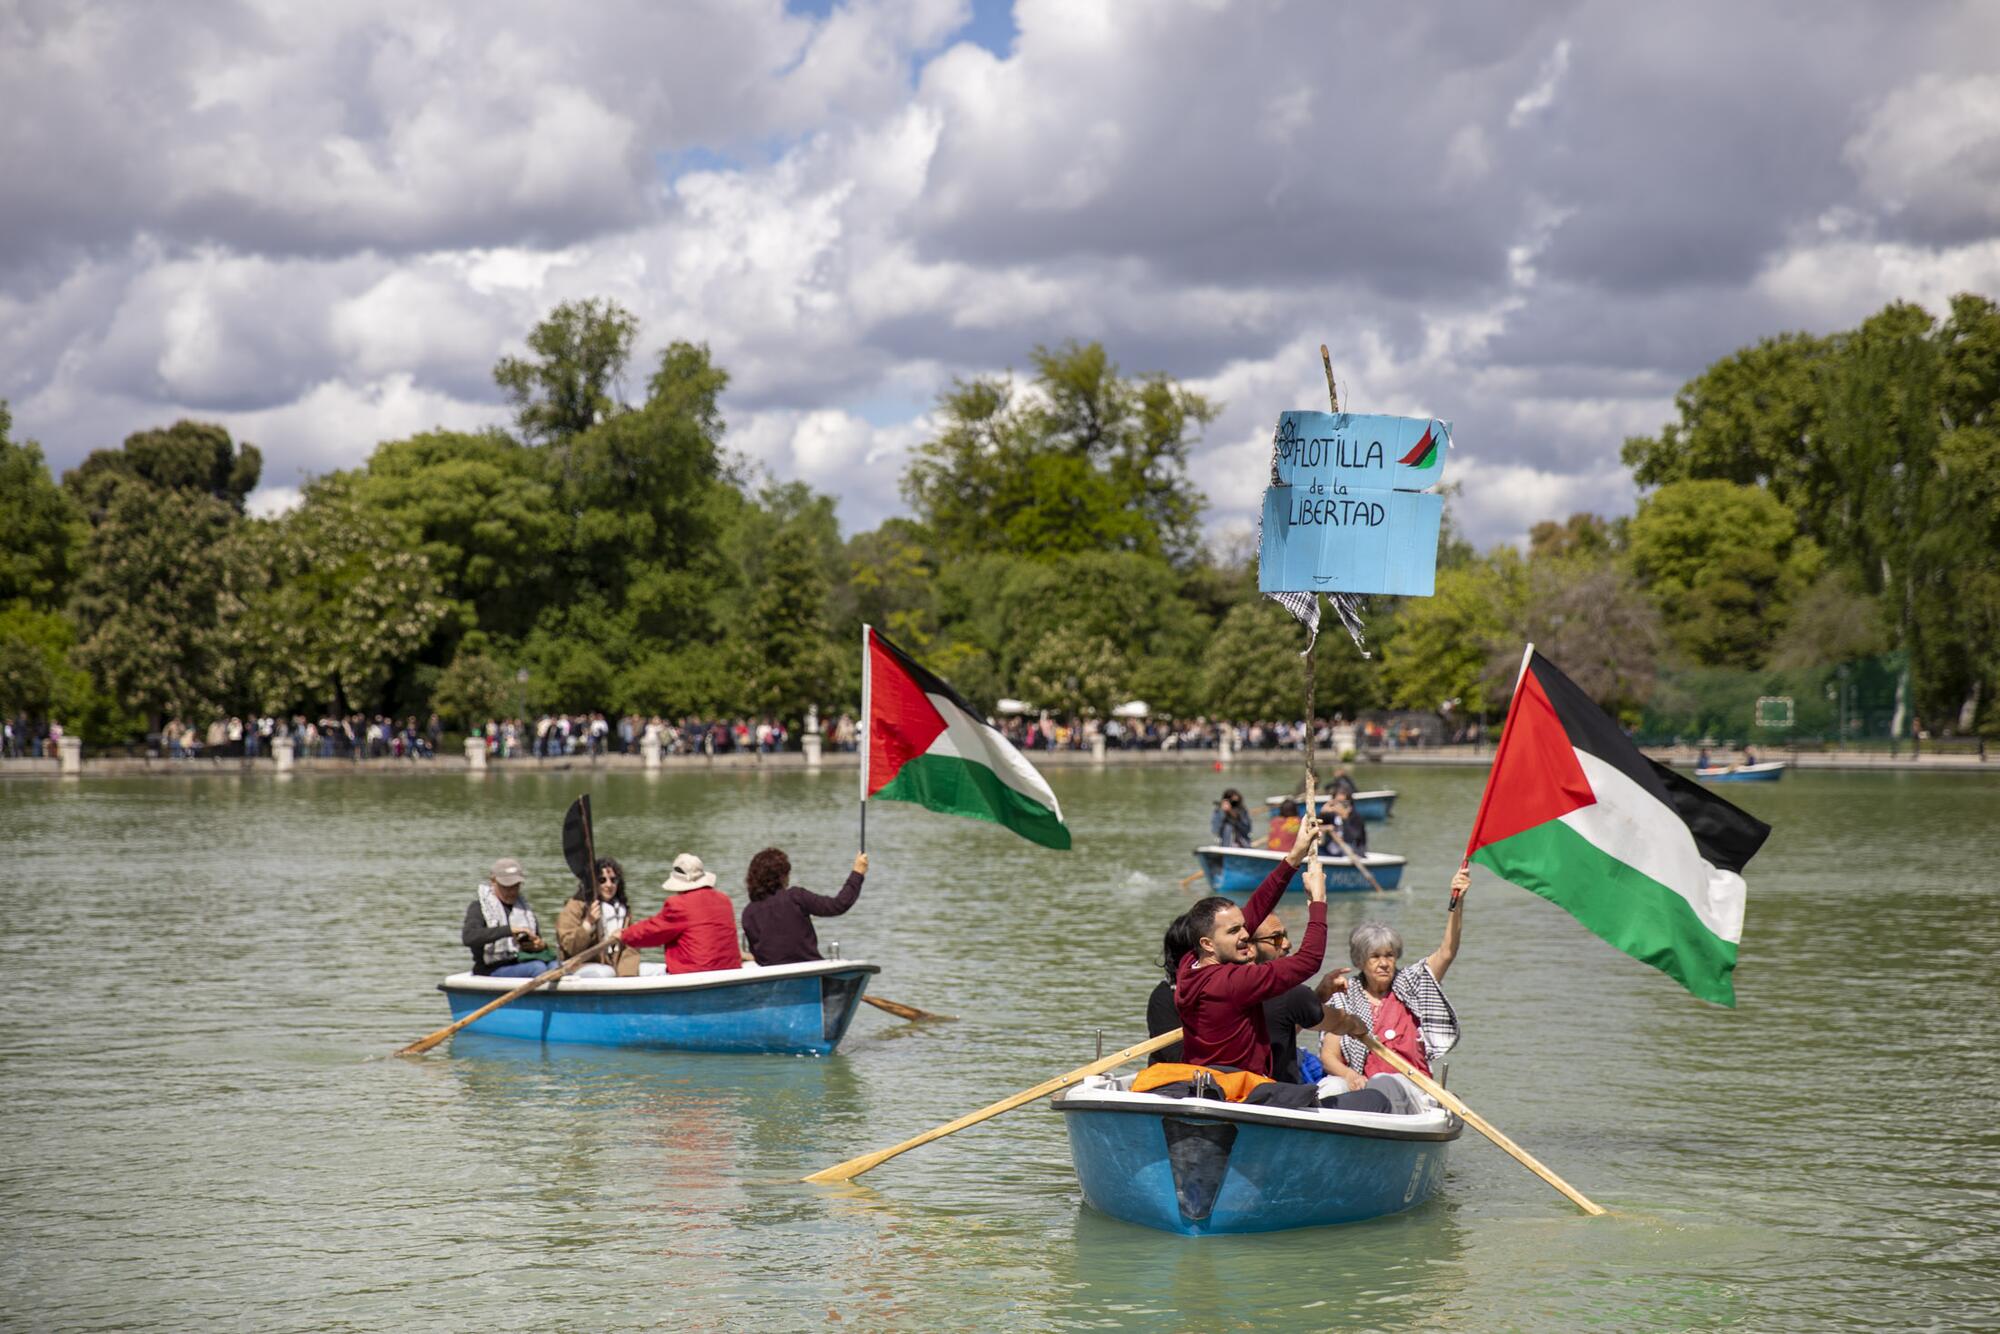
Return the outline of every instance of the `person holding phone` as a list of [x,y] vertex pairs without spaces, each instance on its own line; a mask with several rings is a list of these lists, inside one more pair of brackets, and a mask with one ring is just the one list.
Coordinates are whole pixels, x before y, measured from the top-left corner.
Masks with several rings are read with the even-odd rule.
[[534,977],[545,971],[549,961],[535,914],[522,893],[526,876],[518,859],[506,856],[497,860],[465,913],[460,940],[472,953],[472,970],[475,974],[504,977]]

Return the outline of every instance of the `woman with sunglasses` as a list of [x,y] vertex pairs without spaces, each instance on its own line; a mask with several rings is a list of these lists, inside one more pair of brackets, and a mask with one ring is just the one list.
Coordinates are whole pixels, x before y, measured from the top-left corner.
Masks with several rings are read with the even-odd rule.
[[[604,858],[597,861],[597,881],[595,885],[580,884],[560,912],[556,932],[560,957],[566,960],[590,948],[628,924],[631,915],[621,865],[613,859]],[[598,962],[582,965],[575,972],[575,976],[620,977],[639,976],[639,952],[614,942]]]

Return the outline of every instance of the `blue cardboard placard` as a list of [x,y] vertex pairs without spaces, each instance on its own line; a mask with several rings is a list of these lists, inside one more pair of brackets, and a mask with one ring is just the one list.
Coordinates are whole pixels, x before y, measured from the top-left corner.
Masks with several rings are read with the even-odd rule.
[[1300,411],[1281,414],[1276,437],[1278,483],[1266,489],[1258,578],[1261,592],[1327,592],[1427,596],[1434,592],[1436,555],[1443,505],[1442,497],[1425,489],[1441,481],[1451,436],[1451,423],[1436,419]]

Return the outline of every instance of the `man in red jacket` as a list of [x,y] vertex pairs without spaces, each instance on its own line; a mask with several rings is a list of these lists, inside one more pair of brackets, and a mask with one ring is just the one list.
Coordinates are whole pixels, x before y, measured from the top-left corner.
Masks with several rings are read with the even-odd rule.
[[1324,875],[1307,875],[1308,922],[1296,954],[1258,965],[1251,927],[1269,916],[1300,866],[1316,846],[1322,829],[1316,815],[1303,816],[1291,849],[1241,908],[1220,896],[1198,901],[1187,915],[1194,949],[1180,961],[1176,974],[1175,999],[1184,1030],[1183,1061],[1191,1065],[1224,1066],[1271,1076],[1271,1051],[1261,1002],[1313,978],[1323,960],[1326,932]]
[[740,968],[742,956],[738,944],[735,914],[730,900],[716,888],[716,875],[706,872],[699,857],[684,853],[675,859],[670,877],[662,885],[668,895],[661,910],[652,917],[632,923],[610,937],[635,950],[657,945],[665,946],[666,970],[671,974]]

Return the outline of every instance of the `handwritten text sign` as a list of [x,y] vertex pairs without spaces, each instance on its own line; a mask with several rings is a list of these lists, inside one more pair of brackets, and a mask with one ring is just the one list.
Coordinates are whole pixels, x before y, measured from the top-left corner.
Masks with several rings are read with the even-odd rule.
[[1433,591],[1443,497],[1425,490],[1442,480],[1444,459],[1451,446],[1448,421],[1364,414],[1282,413],[1276,435],[1278,483],[1267,489],[1264,504],[1259,580],[1261,591],[1337,592],[1429,596]]

